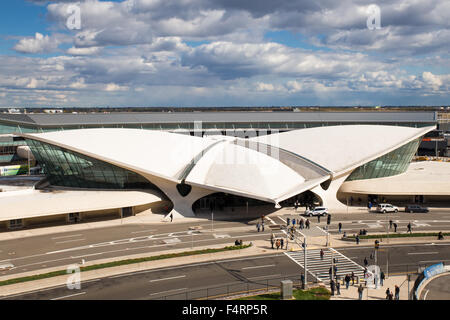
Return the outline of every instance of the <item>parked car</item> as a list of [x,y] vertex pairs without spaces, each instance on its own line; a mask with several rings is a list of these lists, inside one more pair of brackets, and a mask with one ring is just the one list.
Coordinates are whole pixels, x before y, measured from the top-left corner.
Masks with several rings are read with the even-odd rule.
[[321,215],[319,216],[324,216],[328,214],[328,209],[324,207],[317,207],[311,210],[309,209],[305,211],[305,216],[316,216]]
[[419,205],[411,204],[413,205],[407,205],[405,208],[405,212],[409,212],[411,213],[416,212],[421,213],[425,213],[429,212],[428,208],[424,207],[423,207]]
[[393,212],[397,213],[399,210],[399,208],[395,206],[391,205],[393,204],[382,203],[377,205],[376,212],[384,213],[389,212]]

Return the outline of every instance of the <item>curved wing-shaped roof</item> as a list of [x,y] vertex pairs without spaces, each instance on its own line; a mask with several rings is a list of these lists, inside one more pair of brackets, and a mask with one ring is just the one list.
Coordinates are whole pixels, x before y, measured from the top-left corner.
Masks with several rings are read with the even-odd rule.
[[421,128],[402,127],[398,126],[366,125],[342,125],[340,126],[332,126],[311,128],[291,131],[267,136],[262,136],[249,139],[251,140],[271,144],[301,156],[325,168],[336,175],[352,169],[387,153],[417,138],[434,129],[434,126]]
[[202,157],[190,173],[186,180],[187,183],[231,191],[268,201],[272,201],[289,192],[293,189],[300,187],[305,181],[303,177],[293,170],[276,159],[258,151],[225,141],[220,144],[217,144]]
[[136,129],[82,129],[35,134],[21,134],[21,136],[60,146],[121,167],[159,177],[179,183],[184,180],[186,183],[217,191],[227,192],[277,203],[292,196],[312,188],[334,176],[348,171],[389,152],[430,131],[435,127],[417,128],[371,125],[347,125],[295,130],[283,133],[246,139],[215,136],[204,138],[174,133]]
[[171,180],[178,181],[178,177],[192,159],[215,141],[198,137],[182,134],[175,134],[166,132],[137,129],[106,128],[108,129],[82,129],[33,134],[22,134],[22,136],[53,144],[71,150],[126,168],[130,168]]

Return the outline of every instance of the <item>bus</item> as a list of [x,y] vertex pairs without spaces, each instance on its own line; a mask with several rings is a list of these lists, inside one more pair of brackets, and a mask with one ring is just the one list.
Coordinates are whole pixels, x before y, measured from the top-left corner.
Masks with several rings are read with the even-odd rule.
[[29,166],[27,164],[24,164],[20,165],[0,166],[0,176],[12,176],[17,175],[28,174],[28,170]]

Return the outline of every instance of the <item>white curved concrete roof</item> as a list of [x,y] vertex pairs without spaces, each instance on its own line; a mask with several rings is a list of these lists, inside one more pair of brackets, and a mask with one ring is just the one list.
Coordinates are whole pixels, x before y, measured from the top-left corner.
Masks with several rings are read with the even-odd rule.
[[[22,136],[38,140],[72,150],[131,170],[149,174],[178,183],[184,179],[186,183],[212,190],[232,193],[277,203],[289,197],[314,187],[334,175],[348,171],[395,149],[435,128],[434,127],[418,128],[371,125],[346,125],[295,130],[288,132],[253,138],[247,140],[216,136],[203,138],[187,135],[138,129],[82,129],[34,134],[22,134]],[[260,151],[264,143],[273,147],[267,155]],[[256,148],[256,142],[260,143]]]
[[251,195],[258,198],[269,200],[276,199],[304,183],[305,179],[300,175],[274,158],[260,152],[227,142],[224,142],[215,146],[204,155],[198,162],[189,175],[185,182],[204,186],[236,191],[243,194]]
[[262,136],[249,139],[273,145],[276,144],[280,147],[310,160],[336,174],[352,169],[385,154],[414,139],[423,135],[427,132],[432,130],[436,127],[413,128],[409,127],[374,125],[344,125],[340,126],[332,126],[311,128],[296,130],[268,136]]
[[177,176],[196,155],[216,141],[183,134],[175,134],[166,132],[137,129],[128,129],[110,128],[108,129],[82,129],[33,134],[23,134],[22,136],[33,138],[71,150],[118,165],[125,168],[130,168],[172,180],[177,180]]
[[44,191],[32,189],[23,190],[4,192],[0,192],[0,201],[2,210],[0,212],[0,221],[6,221],[14,219],[23,219],[64,214],[75,212],[81,212],[114,209],[148,204],[164,200],[157,192],[133,191],[124,191],[74,190],[62,190]]

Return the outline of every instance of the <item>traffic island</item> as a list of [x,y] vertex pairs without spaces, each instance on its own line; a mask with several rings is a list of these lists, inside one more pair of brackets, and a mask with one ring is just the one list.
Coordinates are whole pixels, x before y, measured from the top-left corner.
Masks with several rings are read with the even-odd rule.
[[[307,290],[300,290],[302,289],[293,290],[293,296],[292,300],[330,300],[331,294],[329,290],[325,288],[321,287],[312,288]],[[280,292],[273,292],[269,293],[266,293],[258,295],[248,296],[239,298],[234,300],[284,300]]]

